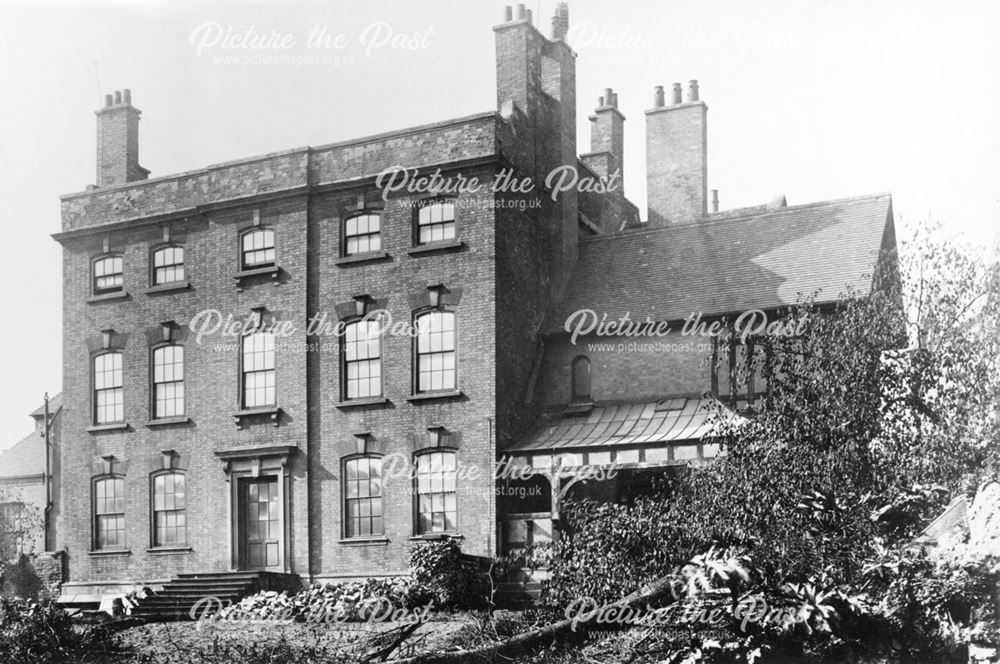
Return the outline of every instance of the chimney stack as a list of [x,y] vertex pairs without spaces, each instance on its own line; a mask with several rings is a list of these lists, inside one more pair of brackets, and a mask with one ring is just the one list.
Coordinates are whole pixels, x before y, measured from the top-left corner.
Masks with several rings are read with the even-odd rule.
[[97,119],[96,185],[100,187],[113,186],[148,179],[149,171],[139,165],[138,144],[138,128],[141,111],[131,105],[131,90],[125,89],[104,96],[104,107],[95,112]]
[[552,23],[551,38],[553,41],[560,40],[566,40],[569,28],[569,23],[568,6],[566,2],[559,2],[556,6],[555,13],[552,18]]
[[618,110],[618,95],[610,88],[606,88],[603,96],[599,98],[597,107],[590,117],[591,125],[591,142],[590,153],[582,156],[583,161],[600,176],[605,177],[618,170],[623,173],[623,124],[626,117]]
[[646,112],[646,143],[648,222],[652,228],[702,218],[707,214],[707,105],[700,100],[697,80],[690,80],[688,86],[688,101],[681,101],[681,83],[673,83],[671,104],[660,106],[662,87],[657,86],[654,96],[654,107]]
[[[579,160],[576,141],[576,55],[566,40],[569,28],[569,11],[565,2],[556,5],[552,20],[553,40],[548,40],[532,23],[533,17],[523,4],[503,9],[504,22],[495,27],[497,108],[502,119],[512,125],[517,144],[510,153],[517,154],[517,169],[541,184],[556,167],[577,166]],[[560,194],[545,213],[545,217],[552,225],[552,239],[550,295],[561,293],[576,262],[579,228],[578,191],[574,189]]]

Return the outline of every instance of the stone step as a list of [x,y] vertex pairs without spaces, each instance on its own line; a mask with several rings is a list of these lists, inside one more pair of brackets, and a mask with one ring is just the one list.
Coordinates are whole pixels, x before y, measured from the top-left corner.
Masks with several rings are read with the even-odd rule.
[[294,590],[301,587],[301,580],[295,575],[264,572],[209,572],[181,574],[163,586],[162,590],[139,601],[131,615],[151,621],[168,620],[190,620],[189,610],[200,600],[207,597],[216,598],[225,603],[236,603],[243,597],[270,588]]

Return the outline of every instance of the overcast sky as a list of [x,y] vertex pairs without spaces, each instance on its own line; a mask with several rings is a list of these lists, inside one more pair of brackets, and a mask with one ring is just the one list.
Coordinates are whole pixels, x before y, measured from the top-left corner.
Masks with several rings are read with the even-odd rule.
[[[310,3],[114,2],[14,4],[0,0],[0,201],[0,281],[7,318],[0,326],[5,356],[0,383],[0,449],[14,443],[30,430],[29,412],[61,388],[61,248],[49,235],[60,230],[59,194],[79,191],[94,181],[95,115],[102,93],[128,87],[141,111],[140,162],[154,177],[260,153],[331,142],[494,109],[495,100],[493,25],[501,21],[504,3],[465,0],[329,1]],[[916,2],[912,0],[706,2],[702,0],[652,0],[641,2],[570,1],[571,44],[576,48],[580,152],[588,149],[587,117],[605,87],[614,87],[626,118],[625,194],[645,210],[643,111],[651,106],[653,87],[697,78],[709,110],[709,187],[719,189],[722,208],[761,204],[783,192],[791,204],[891,190],[900,224],[933,216],[971,244],[987,246],[1000,224],[1000,5],[994,2]],[[223,37],[245,34],[250,28],[291,48],[253,50]],[[555,2],[526,2],[546,35]],[[258,58],[277,55],[327,60],[265,65]],[[326,36],[331,49],[313,47]]]

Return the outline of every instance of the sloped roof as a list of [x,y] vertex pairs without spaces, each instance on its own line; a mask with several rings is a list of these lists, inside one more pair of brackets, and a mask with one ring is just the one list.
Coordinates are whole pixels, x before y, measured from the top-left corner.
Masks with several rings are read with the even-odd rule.
[[[680,397],[655,401],[595,406],[585,415],[566,413],[555,415],[538,430],[524,440],[510,446],[505,451],[519,451],[641,445],[696,441],[711,433],[714,425],[711,418],[715,400],[710,397]],[[730,417],[742,419],[739,415],[732,413]]]
[[935,545],[946,541],[963,541],[969,530],[968,506],[964,496],[959,496],[952,500],[942,513],[936,518],[914,539],[918,543]]
[[[49,410],[50,416],[56,413],[62,406],[62,393],[60,393],[49,399]],[[40,417],[44,416],[45,408],[44,402],[30,414],[33,417]]]
[[699,221],[650,230],[636,229],[613,235],[591,237],[580,244],[579,259],[564,300],[551,311],[545,328],[550,334],[562,330],[568,315],[585,308],[614,320],[628,313],[633,320],[680,321],[695,311],[708,315],[740,312],[752,309],[770,309],[794,303],[799,297],[820,290],[817,301],[835,300],[848,286],[867,293],[871,286],[870,276],[882,246],[891,209],[891,197],[888,193],[773,209],[756,208],[714,215]]
[[45,438],[34,431],[0,455],[0,478],[41,474],[45,472]]

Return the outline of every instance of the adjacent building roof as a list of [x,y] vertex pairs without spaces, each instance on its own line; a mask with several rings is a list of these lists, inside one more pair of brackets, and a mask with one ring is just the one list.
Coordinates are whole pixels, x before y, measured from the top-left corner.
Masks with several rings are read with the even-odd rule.
[[628,313],[632,320],[679,321],[693,313],[726,314],[755,309],[771,309],[795,303],[799,296],[819,291],[817,302],[834,300],[849,288],[868,293],[871,287],[871,273],[885,241],[891,239],[891,197],[888,193],[789,207],[757,208],[711,215],[703,220],[648,230],[639,229],[608,236],[594,236],[581,243],[578,263],[564,299],[548,317],[547,332],[560,332],[569,314],[587,308],[612,320]]
[[[711,434],[717,422],[711,418],[719,403],[711,397],[681,397],[656,401],[594,406],[587,414],[576,414],[570,409],[553,417],[532,435],[504,450],[509,452],[560,449],[575,449],[595,447],[653,445],[696,441]],[[724,411],[731,420],[743,420],[741,416],[728,410]]]
[[[62,406],[62,393],[60,393],[49,399],[49,412],[50,416],[55,414]],[[43,417],[45,412],[45,404],[43,403],[31,413],[31,417]]]
[[[16,444],[0,453],[0,478],[20,477],[43,474],[46,468],[45,449],[45,438],[35,429]],[[49,416],[55,415],[62,407],[62,393],[49,400]],[[44,418],[45,408],[44,403],[31,413],[32,417]]]
[[42,475],[45,471],[45,438],[34,431],[19,442],[0,454],[0,478],[19,477],[33,475]]
[[915,539],[915,543],[935,545],[964,540],[969,531],[968,506],[964,496],[958,496],[950,502],[943,512],[928,525]]

